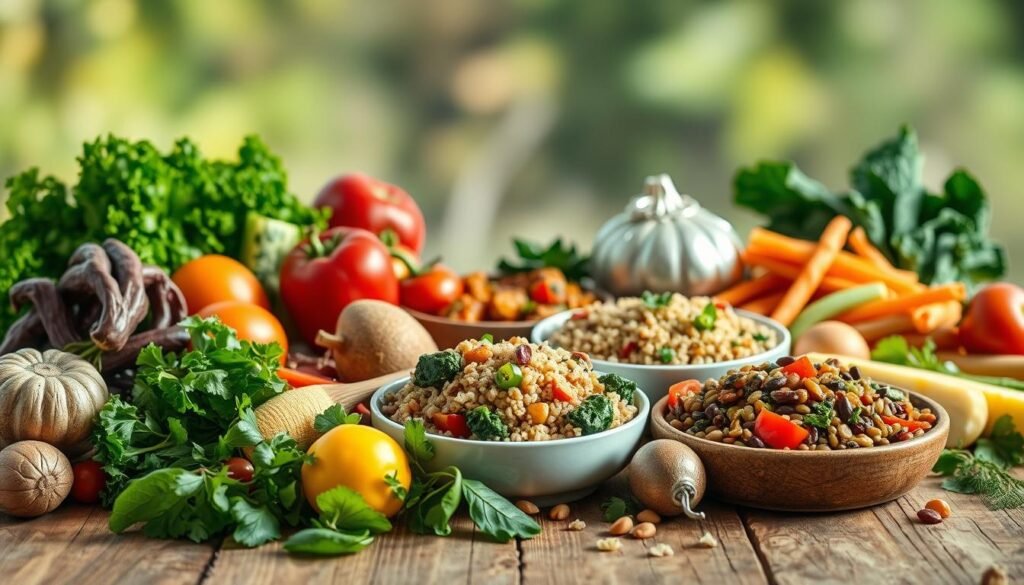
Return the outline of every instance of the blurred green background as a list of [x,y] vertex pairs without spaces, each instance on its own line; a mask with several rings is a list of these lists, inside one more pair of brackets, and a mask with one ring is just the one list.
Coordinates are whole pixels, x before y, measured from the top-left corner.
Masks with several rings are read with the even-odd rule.
[[680,188],[736,223],[742,234],[757,218],[731,207],[731,180],[736,167],[764,158],[791,158],[831,187],[845,187],[847,169],[865,150],[909,122],[919,131],[929,183],[935,188],[953,166],[963,165],[979,176],[995,207],[993,232],[1010,250],[1012,280],[1024,281],[1024,231],[1017,225],[1024,206],[1018,187],[1024,184],[1024,3],[975,0],[797,2],[659,0],[638,2],[433,0],[267,1],[237,0],[0,0],[0,173],[4,178],[30,165],[72,180],[81,142],[107,132],[152,140],[164,149],[178,136],[191,135],[209,155],[231,157],[245,133],[259,133],[289,167],[292,190],[308,201],[331,176],[358,169],[406,187],[420,202],[428,219],[428,249],[462,269],[493,265],[513,234],[546,240],[559,233],[589,246],[597,226],[623,206],[649,173],[669,172]]

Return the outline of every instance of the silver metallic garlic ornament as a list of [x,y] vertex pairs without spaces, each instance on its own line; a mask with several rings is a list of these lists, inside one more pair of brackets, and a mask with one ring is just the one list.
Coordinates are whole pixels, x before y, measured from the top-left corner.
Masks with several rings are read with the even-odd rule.
[[679,292],[688,296],[712,295],[739,281],[744,271],[740,257],[741,243],[737,233],[728,221],[706,210],[693,197],[679,194],[669,176],[662,174],[646,178],[644,193],[633,198],[624,211],[607,221],[597,233],[592,251],[591,272],[599,287],[617,296],[637,296],[647,289],[653,292]]

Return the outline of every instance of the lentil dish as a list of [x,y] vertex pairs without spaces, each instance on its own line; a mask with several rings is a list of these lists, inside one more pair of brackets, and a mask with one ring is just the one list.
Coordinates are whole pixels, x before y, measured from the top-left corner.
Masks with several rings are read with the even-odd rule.
[[779,344],[775,331],[748,318],[740,316],[729,305],[716,305],[712,299],[705,297],[688,298],[678,293],[645,294],[641,297],[624,297],[608,303],[594,304],[577,312],[551,337],[550,342],[558,346],[586,352],[598,359],[614,362],[648,365],[677,365],[713,363],[743,358],[765,352]]
[[586,354],[529,343],[525,338],[515,337],[497,344],[488,339],[462,341],[455,349],[421,356],[411,380],[401,389],[384,397],[380,410],[393,421],[403,424],[410,419],[422,419],[427,432],[467,439],[517,442],[559,439],[591,434],[617,427],[633,419],[638,413],[633,401],[637,385],[614,374],[598,375]]
[[583,289],[578,283],[569,281],[561,270],[549,267],[509,275],[494,279],[484,272],[474,272],[463,277],[463,294],[441,312],[441,316],[465,322],[536,320],[552,315],[567,309],[574,309],[593,303],[596,298],[594,294]]
[[715,380],[682,382],[670,388],[666,418],[671,426],[689,434],[714,441],[758,448],[809,450],[837,450],[873,447],[909,440],[922,435],[933,427],[937,417],[928,409],[916,409],[903,391],[865,378],[856,367],[848,368],[832,357],[823,363],[814,363],[808,358],[783,357],[776,362],[744,367]]

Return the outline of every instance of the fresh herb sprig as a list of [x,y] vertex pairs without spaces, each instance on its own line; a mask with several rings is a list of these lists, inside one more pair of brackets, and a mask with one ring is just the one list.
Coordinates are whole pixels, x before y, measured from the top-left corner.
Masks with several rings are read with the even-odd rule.
[[980,494],[990,509],[1024,508],[1024,481],[1014,477],[1008,470],[1024,461],[1024,436],[1017,432],[1010,416],[1004,415],[997,420],[989,437],[979,439],[973,454],[969,451],[960,449],[945,449],[932,470],[945,476],[941,486],[948,491],[969,494]]
[[1024,390],[1024,381],[1011,378],[968,374],[961,371],[954,362],[941,360],[935,352],[936,346],[933,340],[929,337],[920,348],[910,346],[905,337],[894,335],[880,340],[872,352],[872,360],[897,364],[941,373],[975,381],[1009,388],[1017,390]]
[[451,466],[440,471],[427,472],[425,467],[435,456],[434,446],[427,438],[423,422],[412,419],[405,424],[404,437],[405,448],[410,457],[414,477],[412,486],[405,495],[403,513],[411,530],[418,533],[432,533],[444,537],[451,533],[451,519],[462,503],[466,503],[470,517],[478,529],[498,542],[506,542],[514,538],[528,539],[540,533],[540,526],[506,499],[478,481],[463,477],[459,469]]
[[654,293],[650,291],[644,291],[641,295],[641,299],[646,307],[652,310],[665,307],[670,304],[672,297],[672,293],[670,292]]
[[578,251],[575,244],[563,242],[562,238],[558,238],[549,245],[545,246],[522,239],[512,239],[518,258],[510,260],[502,258],[497,267],[500,275],[506,275],[524,272],[528,272],[542,268],[557,268],[571,281],[578,282],[589,277],[589,256]]

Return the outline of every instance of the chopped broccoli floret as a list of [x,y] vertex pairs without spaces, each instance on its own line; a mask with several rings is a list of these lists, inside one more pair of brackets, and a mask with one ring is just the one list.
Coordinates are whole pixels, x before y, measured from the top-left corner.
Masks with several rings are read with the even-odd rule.
[[611,400],[603,394],[596,394],[586,398],[578,407],[566,416],[572,425],[581,429],[584,435],[588,435],[600,432],[609,428],[612,422],[614,414]]
[[510,435],[508,429],[498,415],[484,406],[480,406],[467,413],[466,420],[467,425],[474,435],[483,440],[497,440],[506,438]]
[[624,403],[628,404],[632,404],[635,392],[638,384],[613,373],[603,375],[598,378],[599,382],[604,385],[606,392],[613,392],[617,394]]
[[413,383],[417,386],[425,388],[432,387],[440,389],[448,382],[454,379],[462,369],[462,358],[460,354],[452,349],[420,356],[413,374]]

